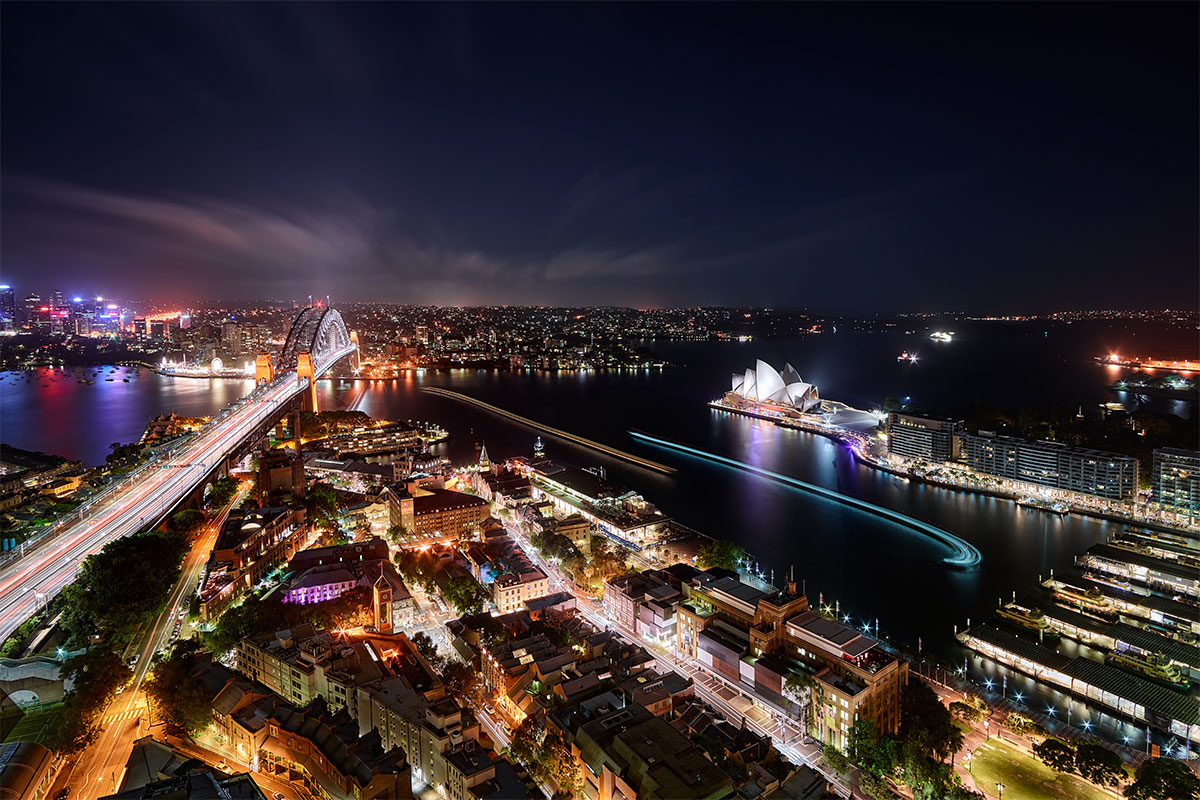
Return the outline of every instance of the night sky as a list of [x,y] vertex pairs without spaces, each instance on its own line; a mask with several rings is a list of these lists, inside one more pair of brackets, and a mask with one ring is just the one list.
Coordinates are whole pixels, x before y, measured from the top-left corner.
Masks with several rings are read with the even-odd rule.
[[3,7],[0,273],[19,292],[105,293],[133,298],[293,298],[328,293],[339,300],[458,303],[677,305],[752,304],[892,312],[958,309],[996,312],[1088,308],[1195,307],[1200,294],[1197,4],[842,4],[699,5],[117,4],[6,3]]

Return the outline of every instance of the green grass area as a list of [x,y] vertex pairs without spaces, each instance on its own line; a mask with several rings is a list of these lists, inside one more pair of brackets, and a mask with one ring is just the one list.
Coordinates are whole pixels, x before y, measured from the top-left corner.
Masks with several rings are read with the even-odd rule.
[[65,713],[65,709],[62,703],[54,703],[26,713],[5,738],[5,742],[24,741],[45,744],[49,741],[51,733],[62,723]]
[[1035,758],[993,738],[976,750],[973,755],[970,770],[979,789],[991,797],[997,797],[997,782],[1004,784],[1003,797],[1007,800],[1093,800],[1111,796],[1104,793],[1097,787],[1076,775],[1070,775],[1056,772]]

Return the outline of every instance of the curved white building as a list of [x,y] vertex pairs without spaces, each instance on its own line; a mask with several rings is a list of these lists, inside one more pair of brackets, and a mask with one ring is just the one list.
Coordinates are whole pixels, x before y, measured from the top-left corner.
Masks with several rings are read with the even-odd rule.
[[819,403],[818,389],[815,385],[804,382],[796,371],[790,364],[786,364],[781,373],[762,360],[757,360],[755,368],[745,370],[744,374],[733,373],[731,381],[731,393],[747,401],[776,405],[795,409],[803,413]]

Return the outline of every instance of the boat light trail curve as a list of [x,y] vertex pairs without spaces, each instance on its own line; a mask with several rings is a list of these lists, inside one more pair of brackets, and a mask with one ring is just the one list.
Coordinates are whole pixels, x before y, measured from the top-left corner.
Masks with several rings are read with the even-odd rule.
[[600,443],[544,424],[516,414],[464,394],[436,387],[425,387],[423,391],[461,401],[540,431],[597,451],[621,460],[664,474],[675,474],[676,469]]
[[739,461],[631,430],[629,432],[635,439],[760,476],[824,498],[836,502],[844,504],[903,526],[951,548],[954,554],[946,557],[942,561],[951,566],[964,569],[977,566],[983,560],[980,551],[974,546],[950,532],[895,511],[788,476]]

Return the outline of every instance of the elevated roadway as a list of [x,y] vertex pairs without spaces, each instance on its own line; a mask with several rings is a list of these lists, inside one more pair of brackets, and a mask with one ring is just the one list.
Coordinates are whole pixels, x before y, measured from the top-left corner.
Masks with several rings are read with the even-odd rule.
[[0,641],[11,633],[74,579],[85,557],[97,553],[106,543],[154,525],[207,480],[243,443],[274,424],[290,404],[311,388],[312,381],[354,350],[339,315],[331,309],[303,309],[294,325],[311,344],[302,351],[311,356],[313,378],[298,376],[295,367],[259,384],[253,392],[225,408],[203,429],[133,473],[105,497],[78,513],[38,547],[0,568]]

